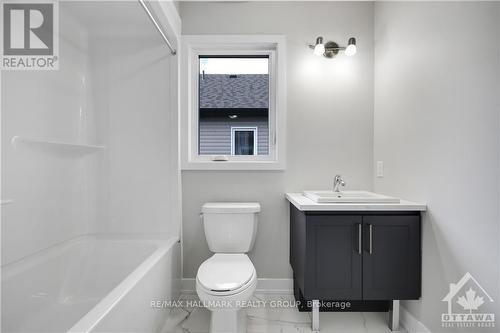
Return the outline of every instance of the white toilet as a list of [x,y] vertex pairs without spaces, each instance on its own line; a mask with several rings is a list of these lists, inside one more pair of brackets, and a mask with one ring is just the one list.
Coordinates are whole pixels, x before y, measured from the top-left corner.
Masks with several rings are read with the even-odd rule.
[[246,310],[243,306],[250,298],[255,290],[257,282],[257,276],[254,266],[246,254],[253,248],[257,227],[257,213],[261,211],[259,203],[207,203],[202,206],[203,221],[206,239],[210,250],[215,254],[201,264],[197,272],[196,285],[196,290],[200,300],[211,312],[209,333],[237,333],[246,332]]

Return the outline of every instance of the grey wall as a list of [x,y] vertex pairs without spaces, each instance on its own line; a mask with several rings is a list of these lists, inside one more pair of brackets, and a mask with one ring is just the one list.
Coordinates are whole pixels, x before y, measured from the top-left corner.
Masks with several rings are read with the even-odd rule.
[[470,271],[493,297],[496,303],[481,307],[481,313],[494,309],[498,317],[499,249],[499,158],[500,14],[499,3],[432,3],[416,3],[376,2],[375,9],[375,104],[374,160],[384,160],[386,177],[375,179],[375,191],[429,203],[429,210],[423,221],[423,300],[406,302],[404,306],[434,332],[460,332],[458,328],[446,329],[440,328],[440,314],[446,311],[446,303],[441,301],[448,291],[448,284],[459,280],[464,273]]
[[212,154],[231,155],[231,127],[257,127],[257,150],[259,155],[267,155],[269,151],[269,132],[267,118],[259,117],[240,117],[237,119],[231,120],[226,117],[222,118],[218,118],[209,117],[200,120],[200,154]]
[[[280,2],[245,2],[203,3],[181,2],[180,9],[184,34],[284,34],[287,40],[287,93],[288,97],[287,124],[287,169],[283,172],[182,171],[183,205],[184,277],[194,278],[201,262],[210,256],[199,215],[201,205],[208,201],[259,201],[262,207],[256,244],[251,257],[261,278],[290,278],[291,274],[288,262],[288,207],[284,197],[284,192],[308,189],[326,189],[330,187],[335,173],[344,175],[350,189],[372,189],[373,111],[373,4],[369,2]],[[342,55],[333,60],[315,57],[306,44],[313,42],[318,35],[345,45],[350,36],[357,36],[359,52],[355,57],[349,58]]]

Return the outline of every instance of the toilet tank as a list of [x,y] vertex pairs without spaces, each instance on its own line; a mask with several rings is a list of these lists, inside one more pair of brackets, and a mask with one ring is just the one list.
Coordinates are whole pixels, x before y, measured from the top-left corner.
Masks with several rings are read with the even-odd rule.
[[251,250],[254,244],[257,228],[257,215],[260,211],[260,203],[240,203],[214,202],[212,203],[205,203],[202,207],[202,213],[204,229],[206,238],[210,251],[217,253],[245,253]]

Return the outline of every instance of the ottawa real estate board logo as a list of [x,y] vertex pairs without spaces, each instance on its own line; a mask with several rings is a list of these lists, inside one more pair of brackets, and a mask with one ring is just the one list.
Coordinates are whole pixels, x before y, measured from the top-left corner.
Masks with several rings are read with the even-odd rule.
[[1,54],[0,69],[5,70],[58,70],[58,55],[59,51],[58,34],[58,3],[55,1],[39,1],[33,0],[29,2],[13,1],[1,1],[0,12],[0,16],[2,20],[1,29]]
[[441,315],[441,319],[442,327],[447,328],[488,328],[495,327],[495,314],[483,310],[489,303],[493,303],[493,299],[468,271],[458,282],[449,284],[449,293],[441,300],[447,303],[447,312]]

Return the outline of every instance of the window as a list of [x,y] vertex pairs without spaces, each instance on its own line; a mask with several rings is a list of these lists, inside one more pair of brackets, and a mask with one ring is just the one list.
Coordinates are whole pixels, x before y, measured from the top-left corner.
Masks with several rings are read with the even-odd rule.
[[[213,56],[199,55],[199,77],[198,86],[199,122],[198,126],[199,134],[198,151],[200,155],[269,155],[269,55]],[[258,129],[260,133],[260,149],[252,149],[252,154],[235,153],[233,128],[245,126]],[[235,133],[239,141],[244,135],[248,135],[248,131]]]
[[231,36],[183,36],[181,75],[183,79],[181,95],[181,153],[183,169],[235,169],[239,170],[272,169],[284,169],[285,135],[285,115],[284,38],[280,36]]
[[231,155],[258,155],[258,151],[257,132],[257,127],[231,127]]

